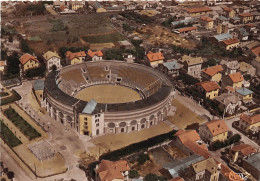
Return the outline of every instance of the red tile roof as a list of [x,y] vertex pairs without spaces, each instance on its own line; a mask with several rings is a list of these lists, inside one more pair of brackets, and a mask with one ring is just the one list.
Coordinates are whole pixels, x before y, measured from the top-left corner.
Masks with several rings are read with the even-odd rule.
[[178,30],[180,33],[190,31],[195,30],[198,28],[196,27],[192,27],[194,26],[190,27],[187,27],[178,29]]
[[231,92],[235,92],[235,89],[234,88],[230,86],[226,86],[225,89]]
[[150,62],[158,61],[159,60],[163,60],[164,58],[163,54],[160,52],[154,53],[150,51],[147,53],[147,57]]
[[124,176],[120,173],[124,171],[128,171],[130,170],[130,166],[129,168],[127,161],[123,160],[121,160],[114,162],[107,160],[102,160],[100,164],[99,165],[98,169],[96,171],[99,175],[101,181],[111,181],[115,179],[124,179]]
[[228,128],[224,120],[213,120],[215,121],[211,121],[205,124],[208,128],[214,137],[215,136],[216,136],[225,132],[228,132]]
[[179,138],[183,145],[184,145],[196,154],[203,156],[203,157],[208,158],[210,155],[208,151],[207,146],[204,144],[199,145],[196,141],[200,140],[200,138],[198,134],[195,130],[191,130],[183,131],[185,130],[180,130],[174,135],[177,136]]
[[32,60],[38,62],[37,58],[27,53],[23,55],[20,57],[20,60],[21,64],[25,64],[27,61]]
[[214,81],[204,81],[206,82],[202,82],[195,84],[200,86],[207,92],[208,92],[219,89],[221,87]]
[[253,147],[251,145],[245,144],[244,143],[239,145],[233,146],[231,150],[237,152],[241,152],[243,156],[248,156],[252,154],[257,152],[257,150]]
[[256,55],[254,56],[260,56],[260,46],[255,48],[254,47],[251,51]]
[[190,12],[188,13],[192,13],[203,12],[212,11],[212,9],[206,6],[202,7],[198,7],[190,8],[186,8],[186,11]]
[[228,75],[233,82],[234,83],[240,82],[244,80],[244,79],[240,72],[238,72],[236,73],[230,74]]
[[223,43],[226,45],[230,45],[234,44],[239,43],[239,40],[237,38],[233,38],[231,39],[223,40]]
[[213,19],[209,17],[205,16],[203,17],[202,17],[199,19],[210,22],[214,20]]
[[217,66],[213,66],[203,69],[202,72],[206,74],[211,76],[211,77],[220,72],[224,70],[223,69],[222,65],[215,65]]
[[102,57],[103,55],[102,51],[98,51],[94,52],[91,50],[89,50],[87,54],[91,57],[95,56],[95,55],[99,57]]
[[234,9],[227,7],[222,7],[224,11],[226,11],[230,12]]
[[247,24],[244,26],[251,27],[256,27],[256,25],[254,24]]
[[67,51],[66,54],[65,54],[68,59],[71,60],[75,58],[81,57],[85,57],[86,55],[85,51],[82,51],[73,53],[69,51]]
[[256,123],[260,122],[260,114],[257,114],[253,116],[249,116],[243,113],[242,113],[240,117],[240,120],[244,121],[250,124],[251,125],[252,125]]
[[242,13],[238,15],[244,17],[253,16],[251,13]]

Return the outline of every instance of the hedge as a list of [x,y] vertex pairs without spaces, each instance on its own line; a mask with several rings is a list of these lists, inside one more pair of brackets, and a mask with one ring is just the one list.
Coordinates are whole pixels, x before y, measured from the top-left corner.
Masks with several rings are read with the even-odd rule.
[[21,99],[21,96],[14,90],[12,90],[12,96],[5,98],[1,99],[0,104],[1,106],[7,104],[17,101]]
[[14,147],[19,145],[23,143],[11,132],[11,130],[2,122],[4,121],[0,120],[1,129],[0,133],[1,137],[10,147]]
[[4,109],[4,113],[10,121],[12,121],[17,128],[25,135],[31,140],[33,139],[41,136],[42,135],[26,121],[12,108],[11,107],[5,110]]
[[210,147],[211,150],[215,151],[221,148],[228,146],[232,144],[240,141],[241,137],[239,134],[236,134],[232,136],[227,140],[225,141],[217,141],[213,142],[211,146]]

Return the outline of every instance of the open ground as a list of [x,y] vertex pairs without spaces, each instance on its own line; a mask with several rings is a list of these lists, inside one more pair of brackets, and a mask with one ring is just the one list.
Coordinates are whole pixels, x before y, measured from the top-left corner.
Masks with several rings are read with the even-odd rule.
[[85,101],[89,101],[92,99],[93,99],[99,103],[120,103],[131,102],[136,101],[141,99],[139,93],[127,87],[116,85],[94,85],[96,86],[91,86],[84,89],[78,92],[75,96],[77,98]]

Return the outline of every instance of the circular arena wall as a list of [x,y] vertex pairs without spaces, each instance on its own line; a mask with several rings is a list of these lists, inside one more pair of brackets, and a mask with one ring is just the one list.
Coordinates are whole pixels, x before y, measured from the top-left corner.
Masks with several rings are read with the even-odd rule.
[[[77,95],[81,92],[93,86],[108,85],[123,86],[138,93],[139,97],[129,101],[125,101],[120,100],[112,102],[97,101],[95,107],[91,113],[87,115],[101,115],[102,119],[98,119],[101,123],[92,125],[92,136],[107,133],[116,133],[136,131],[158,124],[158,122],[163,121],[171,109],[172,105],[171,103],[174,95],[174,90],[170,81],[166,76],[158,71],[146,66],[133,63],[129,63],[118,61],[100,61],[98,62],[87,62],[68,66],[59,71],[51,72],[46,76],[45,83],[44,96],[46,103],[46,109],[50,116],[55,118],[55,120],[59,121],[63,124],[68,124],[79,132],[80,132],[79,127],[79,114],[83,114],[84,109],[89,102],[83,99],[78,99]],[[88,101],[92,97],[88,95]],[[116,91],[114,94],[118,94]]]

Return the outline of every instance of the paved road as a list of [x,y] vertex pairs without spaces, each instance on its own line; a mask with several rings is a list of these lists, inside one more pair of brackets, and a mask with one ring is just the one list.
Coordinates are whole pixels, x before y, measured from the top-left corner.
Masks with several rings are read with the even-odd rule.
[[241,118],[237,117],[236,118],[228,119],[230,120],[225,120],[226,123],[229,129],[229,130],[233,132],[233,134],[240,134],[241,136],[241,141],[243,141],[243,142],[252,146],[255,148],[258,148],[256,149],[260,148],[260,146],[250,139],[244,135],[234,128],[232,127],[232,123],[235,121],[237,121]]
[[15,181],[33,181],[26,173],[17,163],[7,152],[3,146],[1,144],[0,149],[1,149],[0,160],[4,162],[4,166],[8,168],[9,170],[14,172],[15,177]]

